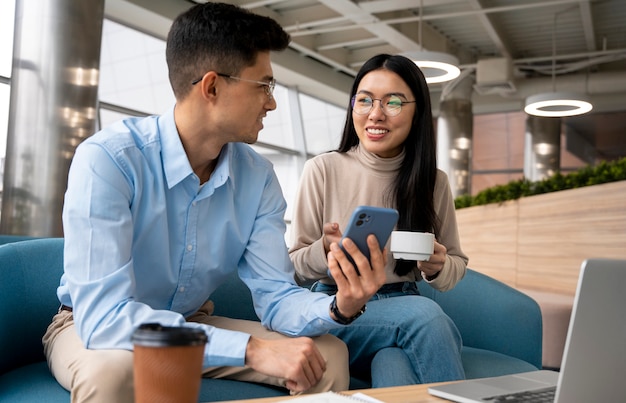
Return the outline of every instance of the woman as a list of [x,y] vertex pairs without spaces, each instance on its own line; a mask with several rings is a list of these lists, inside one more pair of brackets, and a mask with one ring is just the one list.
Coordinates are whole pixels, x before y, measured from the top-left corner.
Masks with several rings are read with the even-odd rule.
[[351,373],[362,378],[371,378],[373,387],[381,387],[462,379],[464,375],[460,353],[462,341],[455,325],[432,300],[420,296],[415,281],[424,280],[440,291],[450,290],[464,276],[468,259],[460,247],[453,200],[446,174],[436,168],[436,144],[428,88],[423,75],[413,62],[403,56],[380,54],[368,60],[359,71],[351,90],[351,99],[341,142],[338,150],[311,158],[305,165],[294,208],[290,255],[300,282],[313,282],[312,290],[332,294],[337,291],[334,282],[327,274],[327,257],[331,243],[339,241],[353,209],[360,205],[392,207],[400,211],[397,229],[434,233],[436,238],[434,252],[427,261],[395,261],[387,248],[386,283],[368,303],[366,312],[349,326],[331,331],[349,345]]

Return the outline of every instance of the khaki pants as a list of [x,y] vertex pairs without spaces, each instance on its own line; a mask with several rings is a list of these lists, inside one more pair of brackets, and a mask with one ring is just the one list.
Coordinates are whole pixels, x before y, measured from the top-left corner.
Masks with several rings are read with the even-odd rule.
[[[44,350],[51,372],[62,386],[71,391],[71,402],[134,402],[133,382],[133,352],[125,350],[96,350],[86,349],[77,334],[71,312],[63,311],[55,315],[43,338]],[[330,334],[312,338],[327,362],[327,370],[320,382],[306,393],[314,393],[331,390],[337,391],[349,389],[348,353],[345,344]],[[225,329],[241,331],[262,339],[278,339],[288,337],[268,330],[258,322],[226,318],[212,315],[212,303],[207,303],[187,320],[202,323]],[[286,380],[265,375],[245,367],[211,367],[205,369],[203,376],[211,378],[225,378],[280,386],[284,386]]]

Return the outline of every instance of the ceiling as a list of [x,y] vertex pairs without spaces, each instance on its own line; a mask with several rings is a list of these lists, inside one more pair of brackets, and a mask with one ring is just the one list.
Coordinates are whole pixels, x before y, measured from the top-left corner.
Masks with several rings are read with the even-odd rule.
[[[273,57],[274,74],[281,84],[298,87],[301,91],[341,106],[345,105],[352,80],[362,63],[375,54],[424,50],[451,53],[459,59],[463,78],[473,80],[471,99],[475,114],[522,111],[526,96],[553,90],[587,93],[594,105],[593,112],[584,116],[563,119],[567,129],[594,147],[602,147],[600,154],[611,156],[626,156],[626,1],[621,0],[266,0],[232,0],[226,1],[276,19],[293,38],[289,49]],[[199,0],[105,0],[107,17],[164,38],[173,18]],[[430,85],[434,114],[438,114],[439,101],[456,83]]]

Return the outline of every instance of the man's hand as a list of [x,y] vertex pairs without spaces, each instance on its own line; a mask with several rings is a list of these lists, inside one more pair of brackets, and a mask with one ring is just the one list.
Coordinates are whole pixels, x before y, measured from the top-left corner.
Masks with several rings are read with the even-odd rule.
[[293,392],[304,392],[319,382],[326,369],[326,362],[312,339],[305,337],[269,340],[251,337],[248,343],[245,360],[246,365],[255,370],[264,374],[286,379],[286,387]]
[[375,236],[369,234],[367,241],[370,252],[370,261],[364,256],[350,239],[343,239],[343,246],[350,255],[356,264],[360,274],[358,274],[351,262],[336,242],[332,242],[328,256],[329,269],[338,289],[336,296],[339,312],[348,319],[357,313],[386,281],[385,267],[387,256],[386,249],[382,251]]

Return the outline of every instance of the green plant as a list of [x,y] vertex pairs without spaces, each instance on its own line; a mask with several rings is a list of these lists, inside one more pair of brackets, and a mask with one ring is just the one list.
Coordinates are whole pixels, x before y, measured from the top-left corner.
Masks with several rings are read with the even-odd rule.
[[603,161],[594,166],[585,167],[566,175],[559,173],[540,181],[533,182],[525,178],[512,181],[503,185],[498,185],[485,189],[474,196],[468,195],[462,195],[455,198],[455,205],[456,209],[493,203],[501,203],[509,200],[513,200],[528,196],[587,186],[617,181],[626,180],[626,157],[613,161]]

